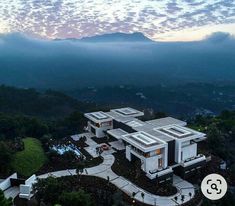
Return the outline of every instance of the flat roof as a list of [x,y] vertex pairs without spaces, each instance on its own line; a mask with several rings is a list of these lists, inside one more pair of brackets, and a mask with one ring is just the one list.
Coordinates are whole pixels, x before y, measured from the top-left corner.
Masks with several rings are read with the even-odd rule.
[[159,148],[163,147],[166,143],[162,141],[154,136],[142,131],[141,132],[137,132],[129,134],[123,135],[122,138],[124,140],[135,147],[141,150],[142,151],[146,152],[154,150],[158,148]]
[[111,111],[110,112],[106,112],[107,115],[111,117],[111,118],[116,120],[117,121],[124,123],[137,119],[135,117],[129,116],[124,116],[118,113]]
[[[154,136],[155,137],[165,142],[169,142],[176,139],[182,139],[187,138],[196,139],[205,136],[205,134],[196,131],[188,128],[183,125],[186,125],[186,122],[181,121],[171,117],[166,117],[168,118],[154,119],[156,120],[147,121],[145,122],[135,118],[130,121],[124,123],[129,126],[137,132],[144,132]],[[169,124],[173,122],[178,124]],[[159,126],[159,125],[165,125],[160,127]]]
[[194,139],[201,138],[205,136],[205,134],[189,128],[180,126],[178,125],[170,125],[159,128],[154,128],[154,130],[160,133],[173,138],[176,139],[184,139],[186,138],[190,139]]
[[96,112],[86,113],[85,112],[84,116],[91,120],[95,122],[99,122],[108,121],[112,120],[107,114],[101,111]]
[[110,111],[113,112],[114,112],[119,114],[123,116],[127,116],[136,117],[143,116],[144,114],[144,113],[135,109],[129,107],[125,107],[125,108],[114,109]]
[[165,142],[169,142],[174,140],[175,139],[171,137],[163,134],[159,132],[152,129],[153,130],[149,130],[146,132],[154,136],[155,136]]
[[138,119],[135,117],[143,116],[144,113],[135,109],[128,107],[123,108],[114,109],[107,112],[97,111],[99,112],[86,113],[85,116],[89,119],[97,123],[101,123],[102,122],[115,120],[123,123],[130,127],[135,131],[136,131],[136,135],[133,136],[134,132],[130,134],[119,128],[107,131],[111,135],[118,139],[122,138],[128,141],[132,141],[143,146],[148,147],[148,145],[155,145],[168,142],[176,139],[181,140],[192,140],[190,139],[199,140],[206,136],[204,133],[201,133],[186,127],[187,123],[183,121],[170,117],[161,118],[148,121],[145,122]]
[[152,125],[155,127],[160,127],[174,124],[177,125],[181,126],[185,126],[188,124],[184,121],[183,121],[170,117],[166,117],[164,118],[156,119],[148,121],[145,122]]
[[122,138],[122,134],[123,135],[129,134],[127,132],[119,128],[117,129],[108,130],[107,133],[111,135],[117,139],[121,139]]
[[144,126],[146,123],[140,120],[136,119],[133,119],[135,120],[132,120],[128,122],[126,122],[127,125],[133,128],[138,127]]
[[131,121],[124,123],[131,127],[137,132],[142,132],[142,131],[154,136],[158,138],[159,139],[163,140],[164,142],[168,142],[173,140],[175,139],[168,136],[156,131],[155,129],[154,131],[155,126],[146,122],[136,119],[135,119]]

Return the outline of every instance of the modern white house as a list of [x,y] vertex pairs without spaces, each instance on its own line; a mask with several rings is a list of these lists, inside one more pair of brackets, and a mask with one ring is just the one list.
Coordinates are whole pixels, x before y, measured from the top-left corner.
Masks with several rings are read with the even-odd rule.
[[96,137],[100,138],[105,136],[104,130],[105,131],[106,131],[113,128],[113,119],[109,116],[103,112],[101,111],[97,111],[99,112],[86,113],[85,116],[88,120],[88,123],[87,128],[89,132],[93,133]]
[[146,174],[150,179],[154,179],[156,177],[155,173],[159,172],[158,173],[157,175],[159,175],[164,169],[164,174],[168,173],[172,173],[172,169],[168,167],[168,147],[167,143],[157,138],[156,137],[145,132],[137,132],[129,134],[123,135],[123,140],[126,144],[126,158],[130,161],[132,161],[132,157],[139,158],[141,162],[141,169],[146,172]]
[[162,181],[171,179],[173,172],[175,172],[185,177],[193,172],[197,171],[206,162],[206,158],[203,154],[198,154],[197,147],[197,143],[205,139],[206,135],[205,134],[186,127],[188,123],[171,117],[161,118],[148,121],[143,121],[138,118],[144,117],[144,113],[135,109],[127,107],[127,108],[114,109],[107,112],[94,112],[85,114],[85,116],[88,120],[88,130],[96,136],[96,137],[101,138],[107,135],[115,138],[125,145],[125,153],[126,157],[130,162],[134,159],[139,159],[141,164],[141,168],[150,179],[156,179],[162,182]]

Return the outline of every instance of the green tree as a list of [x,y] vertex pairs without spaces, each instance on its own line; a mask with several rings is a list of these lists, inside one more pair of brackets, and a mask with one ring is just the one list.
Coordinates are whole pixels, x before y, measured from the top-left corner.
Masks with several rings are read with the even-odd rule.
[[80,179],[80,178],[85,168],[85,165],[83,161],[82,161],[78,163],[76,167],[76,171],[79,181]]
[[17,137],[19,134],[19,125],[18,123],[14,118],[7,115],[1,113],[0,116],[0,131],[1,137],[2,139],[9,138],[7,139],[12,138],[10,139]]
[[208,144],[214,154],[216,154],[220,156],[224,156],[225,151],[225,139],[222,133],[217,127],[215,124],[212,124],[208,129],[207,138]]
[[0,142],[0,172],[5,174],[6,173],[10,170],[10,163],[12,159],[12,155],[10,150],[4,142]]
[[25,135],[31,137],[36,137],[41,138],[43,135],[48,134],[49,130],[47,125],[43,122],[40,120],[36,118],[30,118],[32,119],[28,119],[26,123],[27,125],[25,129]]
[[34,190],[36,193],[36,199],[39,201],[44,200],[45,203],[49,203],[54,204],[58,203],[59,196],[60,196],[66,187],[63,183],[56,178],[50,177],[46,178],[48,179],[39,179],[37,183],[34,186]]
[[78,192],[63,192],[59,198],[59,202],[64,206],[80,205],[85,206],[90,206],[94,205],[89,194],[86,193],[82,190],[80,188]]
[[123,200],[123,196],[121,191],[119,190],[113,194],[112,197],[112,206],[122,206],[126,205]]

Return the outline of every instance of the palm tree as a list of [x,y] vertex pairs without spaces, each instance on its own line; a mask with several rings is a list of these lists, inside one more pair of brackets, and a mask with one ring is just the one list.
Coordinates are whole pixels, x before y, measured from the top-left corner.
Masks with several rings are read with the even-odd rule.
[[183,204],[185,197],[184,195],[181,195],[181,200]]
[[132,205],[134,205],[135,201],[134,196],[135,198],[136,192],[132,192]]
[[145,195],[142,191],[141,196],[143,200],[144,203],[144,199]]
[[84,170],[85,166],[84,162],[80,162],[77,164],[76,171],[77,175],[79,180],[80,180],[80,177]]
[[189,194],[190,200],[192,196],[192,193],[190,191]]

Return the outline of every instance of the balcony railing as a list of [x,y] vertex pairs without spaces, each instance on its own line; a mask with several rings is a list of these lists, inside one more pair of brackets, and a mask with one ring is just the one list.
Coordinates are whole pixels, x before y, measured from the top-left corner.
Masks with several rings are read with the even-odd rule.
[[185,167],[195,164],[199,162],[207,160],[206,159],[206,157],[204,155],[200,154],[196,156],[185,160],[185,161],[180,164],[184,167]]
[[169,173],[172,173],[173,171],[171,167],[167,167],[167,168],[152,170],[148,172],[152,175],[155,174],[157,174],[155,175],[159,177]]

